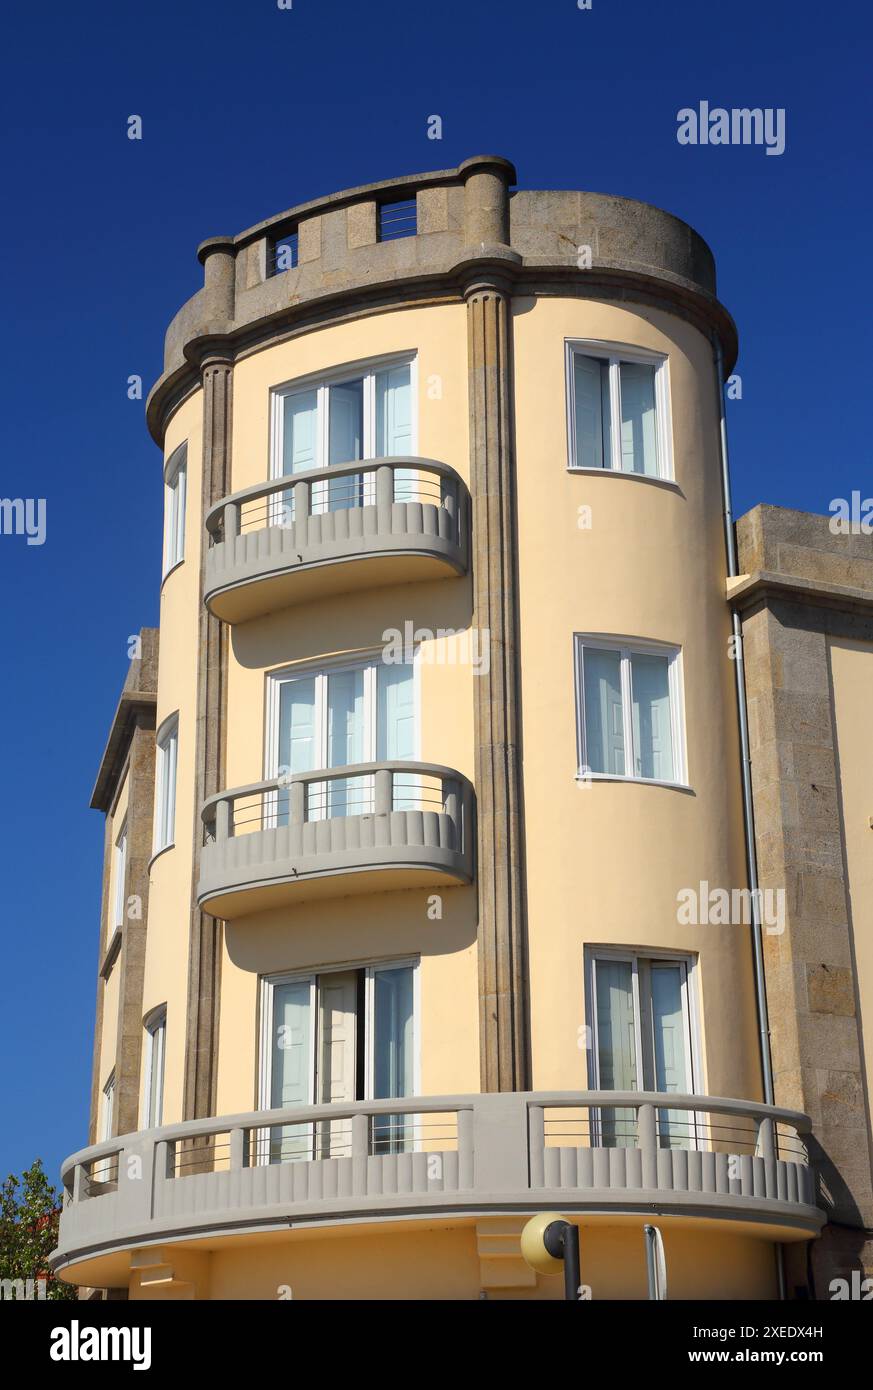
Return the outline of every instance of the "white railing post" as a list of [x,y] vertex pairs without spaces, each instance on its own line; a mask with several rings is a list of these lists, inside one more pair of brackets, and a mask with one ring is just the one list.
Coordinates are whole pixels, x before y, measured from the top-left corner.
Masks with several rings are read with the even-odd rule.
[[387,814],[391,812],[393,805],[393,772],[389,769],[379,769],[375,772],[374,805],[376,814]]
[[657,1174],[657,1131],[656,1110],[654,1106],[645,1103],[637,1108],[638,1143],[642,1156],[642,1171],[643,1187],[647,1189],[656,1189],[658,1185]]
[[376,469],[376,505],[381,508],[388,507],[390,508],[394,500],[394,476],[393,469],[387,465],[382,465]]
[[305,521],[310,514],[310,485],[308,481],[300,481],[293,485],[294,518],[295,522]]
[[293,825],[300,825],[306,820],[306,783],[298,778],[290,782],[289,792],[290,806],[290,820]]
[[222,798],[215,805],[215,834],[216,842],[227,840],[232,835],[232,824],[230,812],[230,801],[226,798]]
[[543,1105],[530,1104],[528,1108],[529,1130],[529,1157],[530,1185],[532,1189],[541,1188],[545,1185],[544,1159],[545,1141],[545,1114]]
[[234,541],[240,533],[240,508],[238,503],[228,501],[223,508],[223,536],[225,543]]
[[235,1128],[230,1131],[230,1154],[229,1159],[231,1172],[240,1170],[245,1166],[245,1151],[246,1131],[241,1128]]

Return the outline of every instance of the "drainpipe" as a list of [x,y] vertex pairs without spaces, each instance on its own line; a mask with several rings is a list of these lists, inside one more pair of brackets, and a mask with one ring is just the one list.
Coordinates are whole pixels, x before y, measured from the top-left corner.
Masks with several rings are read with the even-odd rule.
[[[765,977],[757,859],[755,840],[751,766],[741,622],[738,612],[731,606],[736,690],[741,750],[741,774],[747,870],[751,895],[753,963],[764,1098],[766,1105],[775,1104]],[[720,450],[724,523],[728,576],[733,578],[739,575],[732,509],[724,389],[724,366],[722,349],[717,334],[713,335],[720,432]],[[777,1242],[776,1252],[779,1298],[784,1301],[786,1297],[783,1247]]]

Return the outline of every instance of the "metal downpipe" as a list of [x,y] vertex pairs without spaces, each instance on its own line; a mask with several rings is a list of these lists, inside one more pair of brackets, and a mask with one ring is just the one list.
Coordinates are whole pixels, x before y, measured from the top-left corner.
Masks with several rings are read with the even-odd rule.
[[[775,1104],[764,959],[757,858],[755,840],[751,763],[741,622],[736,609],[732,607],[731,612],[735,666],[735,678],[741,753],[741,775],[747,870],[751,896],[753,963],[764,1098],[766,1105]],[[728,575],[731,579],[739,575],[731,497],[728,445],[724,395],[724,363],[720,340],[713,334],[719,416],[723,509]],[[782,1301],[786,1298],[784,1255],[781,1244],[776,1243],[776,1250],[779,1296]]]

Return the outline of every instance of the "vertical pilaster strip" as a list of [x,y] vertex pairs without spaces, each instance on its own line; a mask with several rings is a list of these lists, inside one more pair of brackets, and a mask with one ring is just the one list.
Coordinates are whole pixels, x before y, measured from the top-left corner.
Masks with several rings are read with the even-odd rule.
[[471,467],[473,518],[474,626],[489,633],[489,671],[474,678],[478,851],[480,1042],[480,1072],[483,1091],[528,1089],[529,1079],[520,743],[515,498],[511,400],[511,348],[508,295],[496,284],[478,282],[467,292]]
[[149,864],[152,848],[155,762],[155,719],[153,710],[138,714],[131,742],[128,767],[129,793],[127,820],[127,867],[124,891],[125,910],[119,961],[119,1002],[116,1053],[115,1132],[122,1135],[139,1129],[143,1027],[143,998],[149,894]]
[[[192,887],[184,1093],[184,1118],[199,1118],[215,1114],[223,924],[202,912],[195,901],[203,837],[200,809],[205,798],[222,788],[226,758],[227,629],[209,613],[201,601],[199,620]],[[233,368],[229,359],[213,355],[202,367],[204,419],[202,474],[202,515],[230,489]],[[201,537],[200,594],[204,589],[206,536]]]

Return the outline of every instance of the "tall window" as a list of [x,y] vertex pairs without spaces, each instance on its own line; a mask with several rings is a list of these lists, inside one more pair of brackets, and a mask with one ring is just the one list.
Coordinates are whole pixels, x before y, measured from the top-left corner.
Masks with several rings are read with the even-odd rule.
[[[646,956],[630,951],[591,952],[588,961],[588,998],[592,1043],[590,1062],[595,1089],[690,1094],[696,1091],[691,998],[692,960],[667,956]],[[599,1117],[600,1142],[610,1147],[634,1146],[637,1142],[634,1110],[603,1108]],[[693,1111],[659,1110],[657,1123],[660,1147],[687,1147],[695,1134]]]
[[684,783],[684,736],[682,727],[679,649],[643,644],[630,646],[606,640],[576,636],[577,736],[580,775],[653,780],[675,783]]
[[165,469],[165,517],[163,574],[167,574],[184,556],[187,474],[187,444],[182,444],[171,456]]
[[[116,1083],[116,1074],[113,1068],[102,1090],[98,1138],[98,1143],[113,1138]],[[109,1182],[115,1175],[115,1166],[116,1160],[111,1157],[95,1163],[91,1173],[95,1182]]]
[[157,737],[157,755],[155,805],[154,853],[171,845],[174,841],[178,746],[178,715],[174,715],[163,726]]
[[[272,472],[277,477],[379,457],[408,456],[417,449],[413,399],[413,363],[408,360],[334,375],[299,389],[293,388],[276,393],[276,417]],[[334,511],[360,506],[372,500],[372,486],[363,472],[317,484],[312,489],[312,512]],[[412,476],[407,469],[395,471],[395,500],[405,500],[404,483],[412,498]],[[293,511],[293,497],[290,488],[284,504]]]
[[111,930],[122,926],[124,921],[126,881],[127,846],[128,836],[126,819],[115,842],[113,858],[113,889]]
[[[415,1094],[416,1023],[415,1012],[415,964],[402,962],[306,975],[285,975],[264,979],[261,1052],[261,1104],[266,1108],[400,1097]],[[348,1119],[311,1125],[276,1126],[262,1137],[260,1160],[278,1162],[311,1157],[347,1156],[351,1150],[351,1127]],[[399,1152],[411,1148],[410,1117],[386,1117],[373,1122],[372,1140],[374,1152]]]
[[[282,771],[293,774],[372,761],[415,759],[417,755],[417,730],[414,664],[391,665],[373,659],[351,666],[272,676],[266,776],[276,776]],[[359,777],[310,785],[308,819],[362,814],[372,810],[372,777]],[[411,793],[416,785],[414,775],[395,775],[395,809],[403,809],[404,787]],[[287,816],[289,793],[284,787],[277,798],[280,821]]]
[[607,469],[663,478],[671,477],[668,390],[666,360],[593,343],[568,345],[569,430],[571,449],[571,467],[581,469]]
[[152,1128],[162,1124],[167,1006],[162,1006],[151,1014],[145,1024],[146,1037],[143,1118],[144,1128]]

